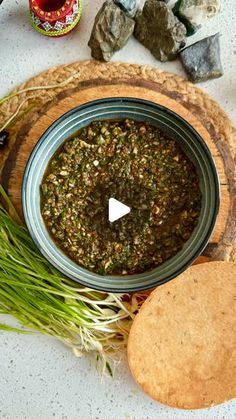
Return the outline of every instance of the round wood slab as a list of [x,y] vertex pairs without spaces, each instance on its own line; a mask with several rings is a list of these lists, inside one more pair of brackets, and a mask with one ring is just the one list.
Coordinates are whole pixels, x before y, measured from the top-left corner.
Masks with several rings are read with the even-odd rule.
[[[209,244],[205,252],[212,259],[234,260],[236,256],[235,235],[236,228],[235,169],[234,161],[236,140],[236,129],[224,113],[212,99],[195,86],[172,74],[166,73],[156,69],[134,65],[115,63],[104,64],[92,61],[76,63],[65,67],[58,67],[41,74],[20,87],[20,90],[36,86],[55,85],[59,82],[65,82],[64,87],[60,86],[47,90],[43,89],[32,91],[26,91],[4,103],[0,108],[0,126],[6,121],[22,102],[23,117],[16,119],[9,129],[11,137],[8,147],[0,152],[1,182],[10,195],[17,209],[21,212],[21,186],[24,169],[29,155],[37,141],[50,124],[63,114],[74,107],[92,100],[107,97],[133,97],[147,99],[167,107],[179,114],[195,128],[205,141],[210,149],[215,160],[219,175],[221,187],[221,205],[216,225]],[[66,84],[67,79],[70,83]]]

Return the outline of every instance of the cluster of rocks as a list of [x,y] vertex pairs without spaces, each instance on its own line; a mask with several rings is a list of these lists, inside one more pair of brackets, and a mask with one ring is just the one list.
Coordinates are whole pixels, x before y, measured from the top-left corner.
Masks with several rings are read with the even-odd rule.
[[[196,32],[200,27],[204,20],[216,15],[220,9],[220,0],[178,0],[173,3],[168,0],[146,0],[141,11],[138,7],[137,0],[106,0],[97,14],[95,20],[90,39],[88,44],[91,49],[91,53],[94,58],[98,60],[109,61],[115,52],[122,48],[127,42],[131,35],[133,34],[137,40],[150,50],[154,57],[161,61],[173,60],[179,55],[182,61],[184,67],[190,79],[194,82],[204,81],[211,78],[220,77],[223,73],[220,57],[219,34],[213,35],[184,48],[187,37]],[[170,6],[171,2],[173,7]]]

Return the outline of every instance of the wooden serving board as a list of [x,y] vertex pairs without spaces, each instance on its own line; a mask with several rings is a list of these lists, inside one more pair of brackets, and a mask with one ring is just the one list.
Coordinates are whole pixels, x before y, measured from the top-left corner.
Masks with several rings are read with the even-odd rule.
[[21,207],[21,187],[24,169],[30,153],[40,137],[51,124],[62,115],[69,110],[79,105],[96,99],[108,97],[121,96],[141,98],[147,99],[165,106],[176,112],[189,122],[198,132],[206,142],[210,149],[215,160],[221,182],[221,205],[217,223],[211,239],[211,243],[217,243],[224,232],[229,208],[229,193],[227,189],[227,182],[222,159],[207,130],[197,118],[188,110],[172,99],[162,94],[148,90],[142,87],[130,86],[122,83],[118,85],[89,86],[81,91],[76,92],[54,104],[45,111],[25,134],[24,141],[21,142],[13,158],[9,159],[7,163],[7,169],[8,191],[13,198],[15,204],[20,211]]
[[213,126],[205,123],[204,119],[199,117],[194,106],[187,106],[179,100],[178,95],[166,94],[165,88],[159,88],[157,83],[140,79],[131,79],[127,78],[111,79],[103,78],[87,80],[77,84],[77,86],[69,89],[65,89],[50,100],[49,99],[42,109],[37,109],[37,113],[33,113],[20,127],[17,133],[16,138],[2,167],[2,182],[10,195],[17,209],[21,212],[21,188],[23,175],[26,163],[33,148],[42,134],[56,119],[69,110],[81,104],[97,99],[109,97],[131,97],[147,99],[167,107],[181,116],[191,124],[203,138],[211,151],[219,174],[221,189],[221,201],[219,213],[216,225],[205,254],[213,258],[227,259],[223,254],[219,256],[219,252],[216,251],[219,245],[222,251],[222,243],[226,236],[229,244],[229,235],[227,231],[227,226],[232,210],[232,199],[230,191],[229,179],[227,174],[224,156],[217,144],[217,139],[214,135],[214,130],[208,128]]

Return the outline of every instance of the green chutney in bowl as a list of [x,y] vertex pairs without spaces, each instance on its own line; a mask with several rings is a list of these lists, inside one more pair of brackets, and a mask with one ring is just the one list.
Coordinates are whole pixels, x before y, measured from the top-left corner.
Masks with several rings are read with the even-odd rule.
[[[204,141],[189,124],[175,113],[159,105],[143,100],[127,98],[113,98],[94,101],[76,108],[59,118],[42,136],[31,154],[25,172],[22,192],[24,216],[29,230],[36,244],[47,259],[67,276],[90,288],[115,292],[127,292],[152,288],[173,278],[187,268],[203,250],[208,241],[214,226],[219,207],[219,183],[215,165],[210,152]],[[109,222],[109,201],[110,197],[130,208],[130,212],[113,222]]]

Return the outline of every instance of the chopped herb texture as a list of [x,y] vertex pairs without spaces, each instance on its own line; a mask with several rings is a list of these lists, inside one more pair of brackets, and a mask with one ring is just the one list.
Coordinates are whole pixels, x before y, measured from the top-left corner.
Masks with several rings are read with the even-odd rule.
[[[176,141],[162,133],[157,127],[138,121],[126,119],[111,121],[96,121],[81,129],[74,138],[68,139],[51,159],[45,174],[41,187],[41,211],[48,230],[55,242],[72,260],[89,270],[103,275],[110,274],[130,275],[151,270],[176,254],[190,237],[199,218],[201,206],[201,195],[198,176],[194,166]],[[113,223],[108,222],[108,201],[112,196],[132,208],[131,212]]]

